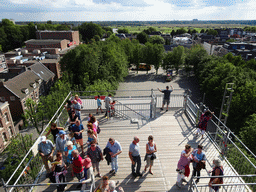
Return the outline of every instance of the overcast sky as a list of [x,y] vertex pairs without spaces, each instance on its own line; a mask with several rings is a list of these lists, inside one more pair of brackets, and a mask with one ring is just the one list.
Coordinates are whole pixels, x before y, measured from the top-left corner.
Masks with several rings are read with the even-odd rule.
[[56,21],[133,21],[174,20],[190,20],[194,19],[205,20],[256,20],[256,0],[0,0],[0,19],[4,18],[13,19],[16,21],[45,21],[49,20]]

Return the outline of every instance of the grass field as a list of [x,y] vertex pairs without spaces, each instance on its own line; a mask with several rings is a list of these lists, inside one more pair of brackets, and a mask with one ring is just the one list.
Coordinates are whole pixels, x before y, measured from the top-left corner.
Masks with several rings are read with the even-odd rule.
[[180,28],[183,27],[187,30],[190,29],[194,29],[198,31],[196,32],[200,32],[202,29],[215,28],[242,28],[246,26],[247,25],[243,25],[225,24],[200,24],[202,25],[197,24],[193,25],[193,24],[188,25],[180,24],[167,24],[163,25],[159,24],[161,25],[157,25],[139,26],[110,26],[113,28],[127,28],[129,31],[129,33],[139,33],[143,31],[144,29],[148,29],[149,27],[153,27],[165,34],[167,33],[171,33],[172,30],[176,30],[175,31]]

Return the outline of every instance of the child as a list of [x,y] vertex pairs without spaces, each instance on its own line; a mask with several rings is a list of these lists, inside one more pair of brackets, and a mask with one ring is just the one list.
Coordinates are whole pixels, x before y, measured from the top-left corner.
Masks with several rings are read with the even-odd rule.
[[94,116],[90,113],[89,112],[88,121],[87,119],[88,123],[89,123],[91,119],[92,116]]
[[70,140],[73,144],[74,145],[77,147],[76,138],[75,140],[74,133],[72,132],[69,133]]
[[113,102],[109,105],[111,105],[111,116],[114,116],[115,114],[115,106],[114,106],[116,102],[114,99]]
[[102,105],[101,98],[100,100],[100,95],[98,95],[97,102],[97,110],[96,114],[98,114],[98,109],[102,110],[101,111],[101,113],[103,113],[101,105]]

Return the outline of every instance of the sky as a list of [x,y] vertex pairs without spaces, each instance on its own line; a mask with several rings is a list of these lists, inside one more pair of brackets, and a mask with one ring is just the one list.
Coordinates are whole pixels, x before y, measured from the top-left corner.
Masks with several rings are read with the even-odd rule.
[[194,19],[205,20],[256,20],[256,0],[0,0],[0,18],[14,19],[16,21],[45,21],[49,20],[56,21],[146,21],[169,20],[190,20]]

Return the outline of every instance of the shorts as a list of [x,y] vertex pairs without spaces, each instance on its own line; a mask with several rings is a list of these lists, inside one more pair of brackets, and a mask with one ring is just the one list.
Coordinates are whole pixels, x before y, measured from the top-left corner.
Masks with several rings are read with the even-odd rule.
[[101,105],[97,105],[99,106],[96,108],[100,109],[99,108],[101,109]]
[[79,143],[81,147],[82,145],[83,147],[83,138],[79,139],[76,139],[76,143]]
[[170,101],[169,99],[163,99],[163,104],[164,106],[167,102],[167,105],[169,105]]
[[204,135],[205,132],[206,131],[199,128],[197,129],[197,133],[201,133],[199,134]]

